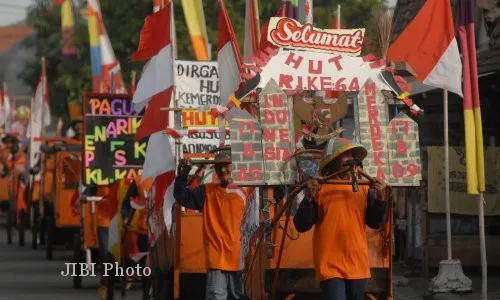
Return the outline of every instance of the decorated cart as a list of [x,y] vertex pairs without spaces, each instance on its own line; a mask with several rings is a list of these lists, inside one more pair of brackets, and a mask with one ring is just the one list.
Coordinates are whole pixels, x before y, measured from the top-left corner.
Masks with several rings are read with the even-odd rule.
[[[176,157],[188,157],[195,165],[211,165],[219,163],[210,159],[207,148],[186,146],[191,135],[214,130],[218,133],[220,145],[229,144],[225,133],[230,135],[234,183],[243,186],[255,187],[255,192],[249,197],[244,221],[242,227],[246,293],[252,300],[303,294],[312,299],[320,287],[315,280],[311,249],[312,232],[299,234],[290,221],[300,201],[308,179],[314,178],[322,184],[349,184],[355,192],[358,186],[373,184],[373,176],[383,179],[393,187],[420,185],[420,155],[418,143],[418,128],[413,118],[423,112],[409,98],[402,78],[394,75],[383,59],[378,59],[374,55],[360,56],[365,29],[339,30],[323,30],[286,18],[271,18],[268,29],[269,47],[253,54],[250,63],[241,66],[243,82],[234,94],[224,97],[222,91],[219,103],[193,105],[192,99],[207,99],[208,91],[185,87],[181,70],[186,70],[185,62],[177,62],[177,77],[174,107],[162,110],[175,111],[176,121],[165,133],[177,140]],[[175,260],[166,266],[173,266],[172,286],[174,298],[194,297],[197,291],[187,288],[186,282],[194,283],[199,276],[206,272],[201,230],[201,213],[177,207],[175,211],[175,232],[168,232],[176,238],[163,241],[169,241],[168,252],[175,252]],[[386,220],[381,230],[367,230],[371,276],[366,292],[370,299],[392,299],[393,200],[391,196]],[[343,136],[351,136],[368,148],[368,156],[363,163],[363,170],[355,174],[352,165],[343,171],[351,174],[352,180],[340,181],[321,177],[316,173],[328,140]],[[190,85],[205,87],[208,78],[198,78],[203,84]],[[207,124],[207,120],[212,120],[212,129],[198,127]],[[164,212],[170,211],[173,204],[165,202]],[[287,195],[274,194],[283,188]],[[397,108],[389,112],[389,104]],[[351,128],[349,133],[342,124]]]

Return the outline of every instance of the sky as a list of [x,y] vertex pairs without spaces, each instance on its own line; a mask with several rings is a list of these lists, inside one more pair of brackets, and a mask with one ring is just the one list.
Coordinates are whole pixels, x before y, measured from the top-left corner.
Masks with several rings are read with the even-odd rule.
[[25,19],[26,15],[26,9],[32,2],[32,0],[0,0],[0,26],[3,26],[18,22]]

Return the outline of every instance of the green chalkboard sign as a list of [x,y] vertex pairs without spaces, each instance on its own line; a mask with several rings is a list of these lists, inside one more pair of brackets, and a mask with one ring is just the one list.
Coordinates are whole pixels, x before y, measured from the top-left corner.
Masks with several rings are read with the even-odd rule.
[[83,101],[84,121],[84,132],[85,136],[84,145],[84,185],[108,185],[120,179],[133,177],[141,173],[146,153],[147,139],[139,141],[133,141],[142,116],[135,111],[131,95],[121,94],[105,94],[89,93],[84,95]]

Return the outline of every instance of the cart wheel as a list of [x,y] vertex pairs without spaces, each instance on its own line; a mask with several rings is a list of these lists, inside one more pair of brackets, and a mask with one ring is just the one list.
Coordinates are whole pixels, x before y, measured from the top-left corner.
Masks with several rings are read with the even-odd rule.
[[19,245],[20,247],[24,247],[25,243],[25,231],[27,218],[26,217],[26,212],[25,210],[21,210],[19,214],[19,224],[18,228],[19,234]]
[[47,239],[46,242],[46,259],[48,260],[52,260],[53,256],[53,250],[54,234],[54,230],[55,230],[52,218],[49,215],[46,220],[47,221],[46,228]]
[[82,274],[81,273],[81,267],[79,263],[83,262],[82,261],[81,240],[80,233],[80,229],[77,229],[73,235],[73,258],[72,262],[77,263],[77,268],[78,276],[73,276],[73,288],[76,289],[80,289],[82,286],[82,277],[78,275]]
[[32,249],[36,251],[38,244],[38,231],[39,221],[38,223],[39,217],[39,212],[37,207],[33,206],[31,208],[30,217],[31,221],[32,243]]

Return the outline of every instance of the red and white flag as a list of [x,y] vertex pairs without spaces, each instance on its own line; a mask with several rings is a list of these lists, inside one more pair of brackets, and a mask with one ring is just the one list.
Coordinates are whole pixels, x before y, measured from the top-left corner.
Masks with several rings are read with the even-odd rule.
[[39,129],[41,135],[42,124],[42,120],[44,127],[50,126],[51,120],[51,116],[49,102],[49,96],[47,80],[45,63],[42,63],[42,68],[38,83],[36,88],[35,93],[33,100],[32,113],[32,117],[35,124],[33,124],[33,128],[27,131],[34,131],[33,135],[38,134]]
[[246,5],[245,25],[244,48],[244,63],[250,63],[250,57],[259,50],[260,26],[258,5],[256,0],[247,0]]
[[148,221],[148,225],[150,234],[150,246],[153,244],[166,227],[168,233],[172,225],[173,219],[172,211],[175,201],[173,195],[173,183],[175,176],[175,163],[174,154],[171,145],[169,136],[161,132],[156,132],[150,136],[147,148],[145,162],[143,168],[143,181],[148,179],[154,181],[152,188],[152,195],[148,207],[150,211],[149,213],[150,217]]
[[455,37],[455,28],[450,1],[438,0],[426,0],[414,5],[416,10],[418,11],[413,19],[409,20],[406,15],[398,16],[398,11],[396,8],[394,20],[408,21],[408,24],[402,31],[399,35],[392,38],[394,39],[388,51],[387,59],[396,62],[407,62],[414,72],[417,79],[427,85],[448,90],[462,97],[462,66],[457,41]]
[[157,177],[152,188],[152,194],[150,198],[150,201],[147,206],[149,210],[148,227],[148,237],[150,246],[154,246],[161,234],[166,231],[168,235],[173,225],[173,208],[175,201],[173,194],[175,175],[175,170],[172,170]]
[[162,9],[146,18],[143,28],[142,27],[138,50],[133,54],[133,60],[149,60],[145,66],[133,97],[133,102],[135,105],[136,111],[140,111],[149,103],[140,125],[135,138],[138,140],[162,130],[168,126],[168,113],[159,109],[163,107],[169,107],[173,84],[173,56],[171,38],[170,22],[171,16],[171,1]]
[[138,110],[144,108],[150,98],[164,91],[173,85],[173,61],[171,37],[170,26],[170,18],[171,2],[166,7],[147,17],[143,26],[141,32],[138,50],[133,55],[132,60],[136,61],[143,60],[149,60],[145,66],[135,92],[133,100]]
[[229,101],[229,99],[239,87],[241,80],[240,74],[241,70],[242,61],[240,52],[232,25],[227,11],[224,4],[223,0],[218,0],[219,9],[218,22],[218,46],[217,44],[218,58],[219,81],[220,89],[220,104],[226,106]]

